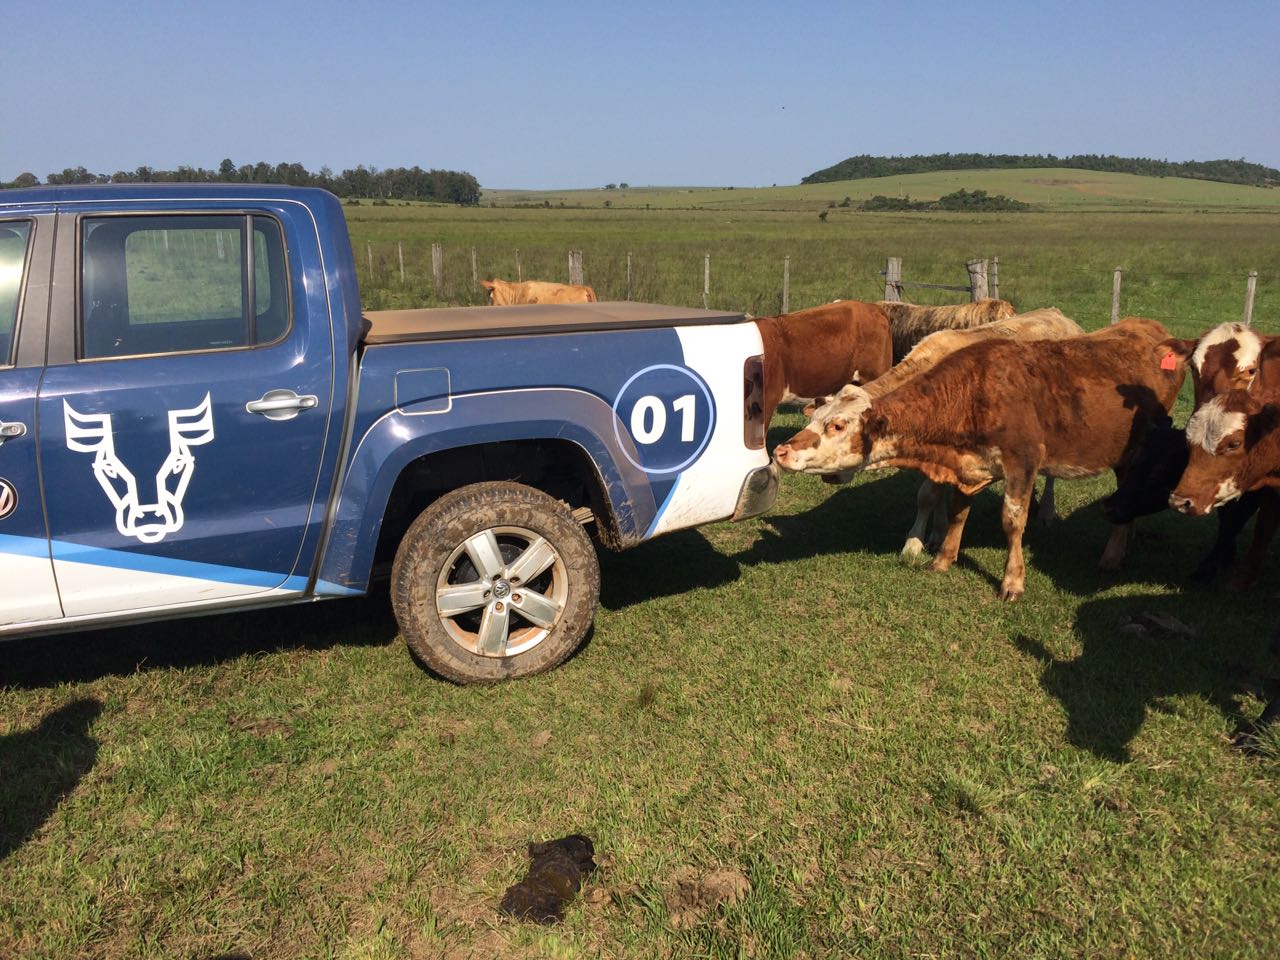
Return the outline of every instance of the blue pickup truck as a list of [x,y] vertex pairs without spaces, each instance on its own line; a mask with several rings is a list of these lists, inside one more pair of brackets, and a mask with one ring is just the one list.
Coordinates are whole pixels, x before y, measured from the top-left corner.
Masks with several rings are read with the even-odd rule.
[[454,682],[494,681],[549,670],[573,653],[594,617],[600,587],[596,543],[621,550],[670,530],[768,510],[778,489],[761,422],[762,346],[756,327],[738,314],[626,302],[362,312],[350,242],[339,202],[325,191],[280,187],[139,185],[37,188],[0,192],[0,638],[363,594],[388,573],[394,610],[406,641],[424,664]]

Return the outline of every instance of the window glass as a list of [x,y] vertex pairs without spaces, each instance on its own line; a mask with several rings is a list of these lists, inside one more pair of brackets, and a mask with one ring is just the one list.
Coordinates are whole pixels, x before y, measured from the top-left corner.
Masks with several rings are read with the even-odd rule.
[[[227,215],[92,218],[84,221],[81,355],[90,358],[234,348],[274,341],[286,332],[289,324],[283,246],[278,225],[271,218]],[[254,240],[252,278],[245,272],[245,238],[251,222]]]
[[31,227],[29,222],[0,222],[0,365],[11,364],[18,308],[20,300],[27,248]]

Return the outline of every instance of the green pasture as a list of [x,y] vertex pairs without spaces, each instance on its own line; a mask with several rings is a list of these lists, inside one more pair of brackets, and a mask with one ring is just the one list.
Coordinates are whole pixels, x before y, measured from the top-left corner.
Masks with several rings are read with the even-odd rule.
[[[1156,515],[1118,575],[1095,568],[1109,529],[1095,502],[1112,487],[1109,478],[1059,483],[1059,522],[1027,537],[1027,596],[1012,606],[995,601],[1005,553],[996,494],[977,499],[958,566],[941,575],[899,560],[918,477],[877,472],[841,488],[789,474],[775,509],[760,519],[671,534],[623,554],[602,554],[603,594],[595,628],[584,650],[554,673],[494,688],[457,688],[423,673],[400,643],[384,589],[368,599],[0,644],[0,957],[265,958],[664,957],[1273,957],[1280,942],[1280,743],[1249,757],[1230,747],[1230,734],[1257,714],[1275,666],[1263,651],[1280,585],[1280,564],[1244,595],[1182,583],[1213,537],[1214,521]],[[791,255],[793,308],[841,296],[875,297],[885,256],[902,256],[907,279],[961,283],[966,258],[1000,256],[1002,293],[1024,308],[1054,303],[1091,328],[1109,318],[1112,268],[1125,265],[1124,311],[1156,316],[1187,336],[1241,312],[1247,270],[1260,271],[1255,323],[1277,333],[1278,219],[1260,213],[1047,213],[976,217],[756,211],[447,209],[361,206],[348,209],[367,306],[470,301],[470,248],[484,277],[521,254],[526,277],[564,279],[567,249],[583,249],[587,280],[614,297],[630,249],[644,298],[700,305],[703,254],[712,253],[712,306],[767,312],[780,292],[782,257]],[[496,902],[526,868],[525,843],[577,831],[594,837],[602,866],[557,928],[499,920]],[[718,869],[741,875],[751,888],[737,903],[691,905],[681,881]],[[444,243],[449,290],[431,286],[430,243]],[[773,446],[804,423],[784,412],[769,434]],[[1135,625],[1146,613],[1171,618],[1174,629]],[[404,244],[407,280],[398,279],[397,244]]]
[[483,190],[481,204],[503,207],[544,204],[592,208],[623,208],[731,210],[735,209],[816,210],[850,199],[852,205],[876,195],[932,200],[960,189],[978,189],[1031,203],[1045,210],[1280,210],[1280,190],[1174,177],[1163,178],[1062,168],[1037,169],[959,170],[803,185],[740,187],[638,187],[572,190]]

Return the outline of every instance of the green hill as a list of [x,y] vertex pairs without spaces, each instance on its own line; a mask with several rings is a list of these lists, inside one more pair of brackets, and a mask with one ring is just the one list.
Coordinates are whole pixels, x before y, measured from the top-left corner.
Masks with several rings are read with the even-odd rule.
[[1227,160],[1172,162],[1147,158],[1129,158],[1110,155],[1078,155],[1062,158],[1053,155],[957,154],[943,154],[890,157],[863,155],[852,157],[802,178],[802,184],[842,181],[910,174],[971,170],[1058,168],[1157,177],[1178,177],[1264,187],[1280,184],[1280,170],[1242,160]]

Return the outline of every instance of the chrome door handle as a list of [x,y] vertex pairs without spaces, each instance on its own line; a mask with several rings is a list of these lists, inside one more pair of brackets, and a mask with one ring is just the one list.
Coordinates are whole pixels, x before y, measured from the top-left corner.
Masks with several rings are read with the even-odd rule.
[[27,428],[25,424],[18,422],[6,422],[0,421],[0,444],[3,444],[7,440],[20,438],[26,434]]
[[267,392],[258,400],[245,403],[247,412],[261,415],[272,420],[287,420],[297,416],[300,411],[318,407],[318,398],[314,395],[299,395],[289,389],[275,389]]

